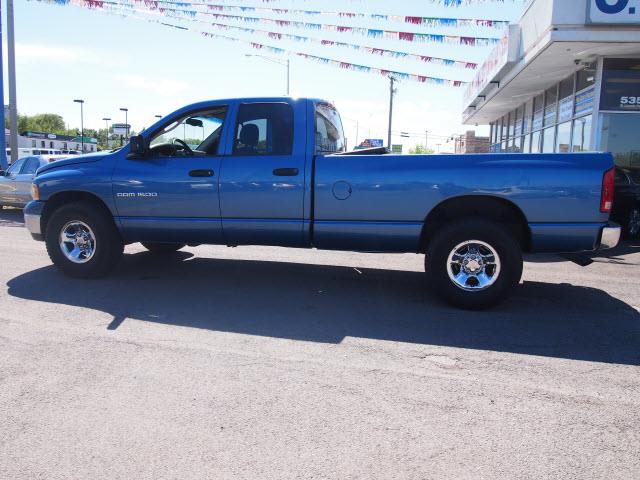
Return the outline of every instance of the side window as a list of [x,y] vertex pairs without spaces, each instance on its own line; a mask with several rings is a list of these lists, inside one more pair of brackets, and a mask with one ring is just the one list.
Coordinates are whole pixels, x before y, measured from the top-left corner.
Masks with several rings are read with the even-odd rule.
[[252,103],[240,105],[235,130],[233,155],[291,155],[293,146],[293,109],[288,103]]
[[25,159],[25,161],[24,165],[20,172],[20,174],[28,174],[32,175],[36,173],[36,171],[40,165],[40,160],[36,157],[29,157]]
[[184,156],[187,151],[184,147],[184,143],[197,156],[218,154],[222,131],[227,109],[227,106],[218,106],[205,110],[192,113],[183,117],[172,120],[153,135],[150,141],[151,152],[166,156]]
[[319,103],[316,105],[315,122],[315,150],[316,154],[321,154],[343,152],[346,150],[346,144],[344,138],[343,128],[339,114],[331,104],[325,103]]

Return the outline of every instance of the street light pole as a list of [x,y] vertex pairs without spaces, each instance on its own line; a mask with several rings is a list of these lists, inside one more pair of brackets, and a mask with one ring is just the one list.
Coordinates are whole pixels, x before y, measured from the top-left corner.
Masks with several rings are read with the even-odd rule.
[[390,82],[390,100],[389,113],[388,136],[388,148],[391,149],[392,133],[393,105],[394,97],[396,90],[394,84],[396,80],[392,75],[389,76]]
[[[0,138],[0,170],[5,170],[8,168],[8,164],[6,156],[5,131],[4,132],[5,120],[4,97],[4,72],[3,55],[1,47],[0,49],[0,103],[2,107],[2,120],[3,132]],[[1,20],[2,16],[1,14],[2,8],[1,1],[0,4],[0,38],[2,38],[2,24]]]
[[13,0],[7,0],[7,40],[8,62],[9,98],[10,132],[11,163],[17,162],[19,153],[18,148],[17,115],[16,82],[15,57],[15,42],[14,13]]
[[[128,108],[123,107],[119,110],[125,112],[125,128],[126,134],[125,136],[128,141],[129,136],[129,132],[128,115]],[[121,138],[121,146],[123,145],[122,136]]]
[[83,117],[83,108],[84,100],[82,99],[75,99],[74,102],[80,104],[81,114],[81,137],[82,153],[83,155],[85,150],[84,147],[84,138]]
[[108,149],[109,147],[109,131],[108,122],[111,121],[111,118],[108,118],[104,117],[106,118],[101,119],[105,121],[105,143],[107,147]]

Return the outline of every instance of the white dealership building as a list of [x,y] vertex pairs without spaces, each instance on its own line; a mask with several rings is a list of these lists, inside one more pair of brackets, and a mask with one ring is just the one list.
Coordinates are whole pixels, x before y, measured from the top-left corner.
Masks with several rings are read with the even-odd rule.
[[573,152],[596,150],[611,151],[620,166],[640,169],[640,0],[531,0],[517,24],[511,25],[507,34],[488,57],[465,92],[463,123],[473,125],[490,125],[491,151],[498,152]]

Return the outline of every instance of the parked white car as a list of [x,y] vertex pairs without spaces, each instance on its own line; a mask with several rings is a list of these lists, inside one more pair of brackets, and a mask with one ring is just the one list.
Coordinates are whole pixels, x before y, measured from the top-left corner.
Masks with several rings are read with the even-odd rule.
[[38,168],[48,163],[68,157],[68,155],[35,155],[19,159],[14,163],[5,171],[0,170],[0,206],[10,206],[20,208],[24,207],[31,199],[31,185],[36,172]]

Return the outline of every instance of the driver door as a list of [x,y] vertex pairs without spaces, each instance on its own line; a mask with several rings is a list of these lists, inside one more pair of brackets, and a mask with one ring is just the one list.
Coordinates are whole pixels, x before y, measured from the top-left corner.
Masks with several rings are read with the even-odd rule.
[[[218,176],[220,172],[222,141],[226,127],[226,106],[214,105],[201,112],[195,112],[181,118],[170,118],[165,125],[144,140],[150,139],[150,153],[141,159],[127,159],[124,151],[114,171],[113,193],[122,229],[128,241],[199,243],[223,243],[218,194]],[[181,143],[185,143],[196,152],[192,154]],[[204,125],[200,128],[194,118],[201,119]],[[207,150],[198,151],[202,146]]]

